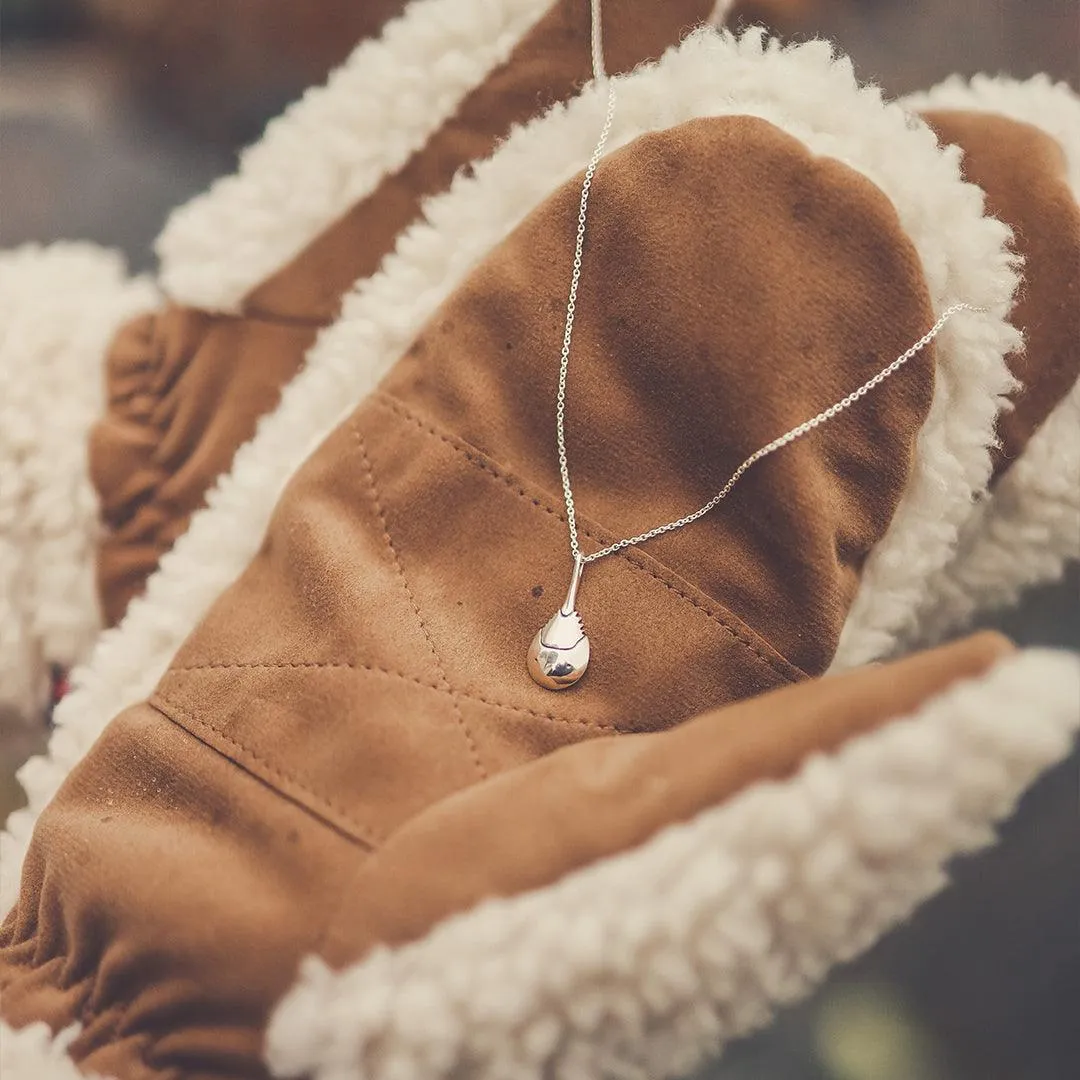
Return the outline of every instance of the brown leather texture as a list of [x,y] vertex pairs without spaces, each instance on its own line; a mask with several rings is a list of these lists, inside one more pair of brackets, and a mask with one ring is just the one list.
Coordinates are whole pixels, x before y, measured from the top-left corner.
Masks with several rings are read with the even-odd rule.
[[[595,654],[585,681],[558,696],[534,686],[524,669],[527,643],[561,600],[570,568],[552,439],[555,381],[580,177],[564,185],[500,244],[436,314],[381,386],[311,456],[284,490],[259,554],[184,645],[149,702],[118,717],[40,819],[18,906],[0,936],[1,1007],[9,1020],[85,1024],[76,1052],[86,1068],[113,1069],[122,1077],[257,1077],[262,1021],[304,952],[317,946],[346,961],[388,934],[411,933],[457,904],[452,886],[431,912],[382,925],[388,894],[365,916],[345,884],[414,819],[454,794],[586,739],[666,731],[699,714],[795,683],[827,667],[868,551],[883,536],[904,486],[934,383],[932,349],[856,407],[752,469],[717,513],[687,529],[588,567],[579,598]],[[921,335],[932,318],[917,258],[887,197],[867,179],[755,117],[704,119],[641,138],[604,161],[596,175],[570,382],[567,438],[586,548],[677,515],[703,502],[753,449],[852,390]],[[732,731],[751,742],[703,774],[676,747],[659,769],[686,768],[698,801],[672,803],[675,817],[794,762],[810,745],[836,745],[850,726],[815,713],[771,750],[740,723]],[[593,852],[634,842],[659,824],[659,806],[624,819],[613,806],[592,838],[570,835],[563,865],[543,848],[532,871],[522,853],[478,883],[475,863],[463,897],[543,883]],[[911,703],[903,684],[887,678],[874,693],[874,714]],[[850,731],[874,721],[852,709]]]
[[[419,214],[422,199],[443,190],[468,162],[486,156],[509,130],[576,92],[590,76],[590,19],[588,5],[575,0],[559,0],[518,45],[506,63],[497,67],[420,150],[248,297],[239,316],[217,316],[173,306],[159,316],[140,319],[120,332],[107,362],[107,411],[90,436],[91,471],[102,504],[105,529],[98,554],[98,590],[106,624],[115,624],[204,501],[205,493],[231,462],[237,449],[253,435],[258,418],[276,405],[282,388],[299,369],[318,328],[336,316],[342,294],[358,279],[370,275],[393,246],[398,233]],[[608,0],[603,9],[609,69],[620,73],[659,56],[709,14],[712,0]]]
[[957,110],[931,110],[923,114],[942,142],[962,147],[964,178],[985,190],[988,211],[1013,228],[1015,250],[1024,258],[1024,283],[1010,320],[1025,334],[1025,348],[1009,357],[1010,368],[1022,387],[1011,396],[1012,408],[1003,412],[999,420],[999,446],[994,449],[994,480],[998,480],[1023,451],[1031,437],[1080,378],[1080,208],[1068,182],[1066,156],[1057,141],[1033,125],[985,112]]

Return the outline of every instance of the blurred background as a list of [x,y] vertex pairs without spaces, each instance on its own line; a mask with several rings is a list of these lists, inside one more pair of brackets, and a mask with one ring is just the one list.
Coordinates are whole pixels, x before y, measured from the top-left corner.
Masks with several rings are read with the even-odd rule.
[[[153,268],[152,242],[170,209],[234,167],[237,152],[285,105],[347,55],[353,43],[370,31],[375,6],[358,0],[3,0],[4,49],[0,96],[0,244],[85,238],[124,250],[134,271]],[[994,851],[955,866],[952,886],[861,960],[838,971],[812,1000],[784,1012],[768,1030],[737,1045],[696,1080],[1078,1080],[1080,1071],[1080,760],[1075,757],[1036,785]],[[860,76],[896,94],[929,86],[954,71],[967,75],[980,71],[1024,77],[1043,71],[1080,87],[1080,0],[740,0],[733,19],[767,24],[786,38],[829,37],[854,57]],[[1080,574],[1038,592],[998,624],[1020,642],[1080,648]],[[12,772],[46,737],[0,719],[0,813],[4,816],[22,800]]]

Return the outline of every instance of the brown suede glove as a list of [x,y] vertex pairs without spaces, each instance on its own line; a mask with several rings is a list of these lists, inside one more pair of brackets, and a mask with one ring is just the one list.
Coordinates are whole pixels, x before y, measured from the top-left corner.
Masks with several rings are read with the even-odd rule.
[[[557,357],[565,303],[566,249],[577,212],[580,177],[562,186],[501,243],[442,307],[380,387],[318,449],[285,489],[260,554],[184,645],[150,701],[117,717],[39,821],[18,907],[5,926],[0,968],[7,1019],[85,1025],[73,1052],[89,1067],[129,1078],[257,1076],[262,1025],[304,953],[325,946],[338,961],[359,956],[376,940],[406,935],[482,892],[532,885],[659,826],[657,803],[605,819],[595,837],[573,836],[495,871],[507,886],[469,879],[422,911],[362,885],[376,908],[366,916],[351,881],[413,819],[455,793],[584,738],[662,731],[703,712],[823,673],[831,659],[866,556],[885,531],[906,483],[935,378],[932,347],[864,402],[749,473],[725,513],[594,566],[584,606],[596,652],[586,680],[556,698],[525,675],[524,647],[566,587],[565,525],[551,494],[559,485],[550,445],[552,357]],[[593,545],[694,504],[754,448],[846,393],[914,342],[933,320],[918,258],[886,195],[865,177],[756,117],[700,119],[638,139],[605,160],[596,176],[587,276],[581,284],[571,425],[583,535]],[[741,744],[698,773],[688,760],[684,801],[670,802],[675,819],[757,777],[788,770],[817,736],[823,746],[903,710],[955,677],[976,671],[1001,649],[986,639],[935,660],[888,704],[889,676],[859,682],[835,729],[821,728],[818,696],[833,700],[833,682],[793,702],[791,739],[768,752],[741,722],[732,729]],[[695,729],[657,746],[658,777],[698,745]],[[771,357],[773,392],[761,394],[758,357]]]
[[[259,1075],[260,1030],[301,955],[315,949],[339,963],[359,957],[376,941],[404,941],[475,898],[544,884],[599,854],[612,853],[766,775],[785,775],[811,746],[829,747],[986,668],[1004,647],[986,637],[904,666],[784,690],[773,740],[768,700],[715,711],[828,668],[868,555],[886,532],[912,471],[914,447],[934,390],[933,348],[863,403],[748,474],[723,514],[594,567],[585,609],[596,654],[585,682],[555,699],[526,679],[523,649],[564,589],[567,567],[550,441],[551,375],[565,312],[566,244],[577,213],[578,179],[560,188],[478,267],[436,314],[377,392],[337,428],[288,484],[257,558],[191,636],[149,702],[118,716],[39,821],[18,908],[5,925],[0,964],[6,1018],[85,1026],[73,1049],[84,1065],[130,1077]],[[570,419],[584,532],[596,544],[682,510],[764,441],[837,399],[910,345],[933,320],[920,261],[886,194],[861,174],[756,117],[700,119],[635,141],[601,165],[581,296]],[[415,859],[459,846],[478,814],[495,816],[477,849],[493,858],[464,860],[459,882],[425,882],[428,904],[414,904]],[[623,809],[593,810],[588,771],[623,791],[647,773],[659,781]],[[533,815],[552,816],[553,844],[518,842]],[[544,753],[592,737],[605,740],[534,764]],[[548,802],[565,780],[569,821]],[[761,393],[761,357],[769,357],[770,393]],[[672,793],[672,770],[686,775],[681,794]]]
[[849,739],[910,714],[960,680],[975,679],[1013,651],[1006,638],[987,632],[882,667],[872,666],[840,676],[814,680],[705,713],[667,732],[604,737],[564,749],[450,796],[408,821],[377,853],[360,864],[318,946],[319,953],[334,967],[347,965],[376,944],[399,945],[420,938],[438,922],[494,896],[514,896],[555,882],[574,870],[636,847],[665,827],[688,819],[763,779],[785,779],[812,753],[829,753]]
[[579,866],[633,847],[667,825],[684,820],[762,779],[786,777],[811,751],[824,751],[915,709],[959,680],[978,677],[1011,649],[999,635],[983,634],[894,664],[803,684],[708,713],[669,732],[598,738],[515,768],[432,804],[376,848],[325,824],[185,734],[151,707],[142,705],[117,719],[41,820],[24,876],[24,902],[0,931],[0,981],[3,1017],[15,1027],[42,1019],[58,1030],[77,1020],[86,1026],[70,1050],[83,1069],[126,1080],[169,1077],[197,1080],[262,1076],[262,1032],[271,1008],[290,985],[300,957],[315,952],[334,965],[356,960],[375,944],[399,944],[418,938],[439,921],[491,896],[510,896],[554,882]]

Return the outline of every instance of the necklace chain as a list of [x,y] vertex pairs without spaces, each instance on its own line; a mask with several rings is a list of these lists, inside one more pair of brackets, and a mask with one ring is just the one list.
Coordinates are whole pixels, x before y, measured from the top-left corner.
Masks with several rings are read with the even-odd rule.
[[[575,560],[581,558],[577,531],[575,507],[571,485],[565,439],[565,416],[567,377],[576,308],[576,300],[581,273],[588,204],[593,176],[603,152],[613,122],[615,106],[615,84],[609,79],[607,111],[601,135],[587,167],[582,186],[573,263],[560,361],[557,396],[556,417],[558,459],[569,528],[571,550]],[[587,556],[584,561],[592,561],[599,555]]]
[[573,263],[560,358],[556,412],[556,424],[558,459],[566,511],[571,552],[576,565],[584,565],[693,523],[713,510],[731,491],[739,480],[754,464],[814,430],[854,404],[902,368],[935,338],[951,318],[960,311],[983,312],[987,310],[961,301],[945,309],[931,328],[907,350],[856,389],[827,408],[758,449],[743,461],[711,499],[693,512],[639,534],[619,540],[597,551],[583,555],[579,544],[575,505],[570,478],[565,436],[567,381],[578,290],[581,276],[588,207],[594,175],[604,152],[613,123],[616,103],[615,81],[604,72],[601,19],[601,0],[592,0],[592,55],[594,82],[606,81],[608,91],[606,113],[601,132],[584,174],[579,205]]
[[562,691],[576,684],[584,675],[590,663],[591,646],[575,603],[584,565],[694,522],[715,508],[754,464],[830,420],[861,399],[898,371],[931,342],[958,311],[985,311],[961,301],[945,309],[931,328],[911,347],[846,396],[752,453],[735,471],[709,501],[691,513],[634,536],[624,538],[585,556],[581,551],[565,439],[567,381],[587,225],[589,201],[594,177],[612,129],[616,104],[615,80],[607,77],[604,68],[600,12],[601,0],[591,0],[593,77],[597,87],[606,82],[607,104],[603,125],[582,182],[564,332],[560,354],[556,414],[558,460],[567,517],[570,548],[575,563],[564,603],[534,637],[526,656],[528,671],[536,683],[547,690]]

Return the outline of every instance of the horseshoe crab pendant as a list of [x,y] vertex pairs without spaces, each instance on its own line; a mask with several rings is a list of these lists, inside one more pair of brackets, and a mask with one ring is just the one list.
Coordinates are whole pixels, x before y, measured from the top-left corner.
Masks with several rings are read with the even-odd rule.
[[576,610],[576,596],[584,565],[581,555],[576,558],[572,577],[566,598],[562,606],[535,636],[528,651],[527,662],[529,673],[537,684],[549,690],[562,690],[574,685],[585,673],[589,662],[590,646],[580,616]]

